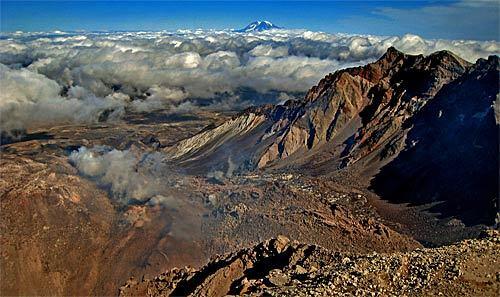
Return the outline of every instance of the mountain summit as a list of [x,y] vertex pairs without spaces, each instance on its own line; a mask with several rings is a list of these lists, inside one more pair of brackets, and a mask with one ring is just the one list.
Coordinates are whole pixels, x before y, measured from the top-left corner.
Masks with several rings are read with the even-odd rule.
[[274,29],[281,29],[281,27],[277,26],[272,23],[268,21],[254,21],[248,25],[244,28],[239,30],[236,30],[236,32],[257,32]]
[[490,223],[495,220],[497,209],[494,197],[498,197],[498,125],[492,105],[498,93],[498,56],[492,56],[472,64],[445,50],[428,55],[407,55],[391,47],[378,61],[361,67],[343,69],[328,75],[309,91],[302,101],[288,101],[282,105],[254,107],[218,127],[182,141],[169,151],[173,159],[182,160],[186,169],[192,164],[194,170],[200,170],[200,166],[210,168],[224,164],[228,157],[227,152],[232,152],[230,165],[242,170],[266,169],[279,171],[284,168],[326,174],[335,170],[349,171],[360,176],[359,180],[369,180],[370,188],[383,198],[391,201],[424,204],[440,201],[440,205],[433,208],[435,212],[459,218],[467,224]]

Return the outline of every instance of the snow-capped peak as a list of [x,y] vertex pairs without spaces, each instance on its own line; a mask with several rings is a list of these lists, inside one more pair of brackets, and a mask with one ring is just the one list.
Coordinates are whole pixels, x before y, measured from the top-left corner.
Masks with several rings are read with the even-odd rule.
[[244,28],[239,30],[235,30],[238,32],[253,32],[257,31],[257,32],[266,30],[275,29],[281,29],[281,27],[279,27],[268,21],[255,21],[251,23]]

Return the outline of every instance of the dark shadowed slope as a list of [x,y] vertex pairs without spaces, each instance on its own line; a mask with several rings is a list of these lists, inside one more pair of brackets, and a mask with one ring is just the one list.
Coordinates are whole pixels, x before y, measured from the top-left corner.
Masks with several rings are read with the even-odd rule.
[[410,201],[416,204],[443,201],[433,209],[442,213],[458,215],[466,224],[491,223],[495,218],[498,208],[498,169],[499,143],[498,124],[495,119],[494,105],[498,92],[498,57],[491,57],[487,60],[480,60],[463,76],[442,88],[434,98],[413,118],[404,124],[410,128],[405,141],[405,148],[392,162],[385,166],[372,182],[373,189],[383,197],[393,201]]

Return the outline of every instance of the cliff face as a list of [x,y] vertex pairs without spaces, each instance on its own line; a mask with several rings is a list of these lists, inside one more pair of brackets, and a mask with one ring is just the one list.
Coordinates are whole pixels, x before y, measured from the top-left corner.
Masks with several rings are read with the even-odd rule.
[[339,156],[343,161],[339,164],[343,167],[366,156],[394,137],[401,128],[403,122],[417,112],[445,85],[464,73],[471,64],[445,51],[436,53],[427,57],[406,55],[390,47],[385,55],[376,62],[363,67],[353,68],[339,71],[326,77],[308,92],[304,101],[299,107],[291,105],[294,110],[298,108],[303,112],[297,112],[297,117],[280,133],[284,135],[278,139],[267,151],[278,151],[267,162],[259,161],[261,167],[276,159],[284,159],[300,149],[310,150],[331,141],[337,144],[341,142],[344,146]]
[[414,203],[445,202],[432,208],[438,212],[458,214],[465,223],[492,223],[498,211],[499,151],[499,134],[494,105],[498,106],[498,78],[499,68],[498,57],[491,57],[487,60],[480,60],[463,75],[442,88],[422,110],[404,124],[408,129],[403,151],[391,162],[382,168],[372,181],[372,188],[383,197],[395,201],[410,201]]
[[[367,179],[376,176],[371,187],[385,198],[396,199],[403,195],[406,202],[425,203],[439,201],[461,202],[459,207],[445,208],[453,214],[464,208],[463,201],[479,201],[490,209],[483,220],[476,216],[469,222],[492,222],[495,212],[498,183],[498,171],[493,168],[498,162],[498,135],[493,106],[498,90],[498,56],[470,64],[448,51],[440,51],[428,56],[404,54],[391,47],[379,60],[365,66],[341,70],[327,76],[310,89],[303,101],[289,101],[282,105],[251,108],[223,126],[194,136],[205,140],[190,139],[169,150],[172,159],[181,160],[197,169],[230,166],[245,170],[291,167],[315,170],[322,174],[344,168],[349,168]],[[469,198],[474,191],[484,197],[478,200]],[[463,180],[458,186],[453,180]]]

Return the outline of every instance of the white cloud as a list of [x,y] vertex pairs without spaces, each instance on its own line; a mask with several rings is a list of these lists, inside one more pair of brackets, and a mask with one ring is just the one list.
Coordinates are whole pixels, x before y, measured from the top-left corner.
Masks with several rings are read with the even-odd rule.
[[163,156],[159,153],[144,153],[139,151],[129,150],[119,150],[113,149],[103,146],[98,146],[91,148],[82,147],[77,151],[73,151],[69,158],[70,160],[82,175],[92,179],[101,186],[109,190],[112,198],[116,201],[122,204],[128,204],[136,202],[144,203],[153,198],[150,202],[152,204],[166,203],[166,198],[158,195],[164,192],[166,183],[164,179],[169,173],[167,167],[162,162]]
[[273,57],[275,58],[288,56],[288,47],[284,46],[273,47],[270,45],[258,45],[249,52],[251,55],[256,56],[262,56]]
[[452,40],[426,40],[416,35],[392,36],[373,36],[323,33],[300,30],[277,30],[246,34],[223,31],[184,30],[175,32],[121,32],[77,34],[71,33],[18,33],[7,35],[0,43],[0,63],[7,65],[0,68],[2,92],[0,99],[1,124],[3,130],[71,121],[96,121],[104,110],[111,109],[116,111],[112,118],[118,118],[125,110],[136,111],[149,111],[168,107],[173,111],[184,110],[196,104],[200,99],[211,100],[216,108],[241,108],[247,105],[267,102],[277,103],[287,96],[297,98],[327,74],[341,68],[360,65],[376,60],[391,46],[412,54],[429,54],[435,51],[447,49],[472,62],[478,58],[499,53],[499,42]]
[[112,97],[99,98],[81,87],[71,87],[68,92],[68,97],[60,96],[61,87],[54,81],[49,79],[41,74],[35,73],[25,69],[15,70],[0,64],[0,126],[3,131],[21,130],[26,128],[68,122],[90,122],[97,121],[102,112],[106,110],[111,111],[109,118],[119,118],[123,112],[123,102]]

